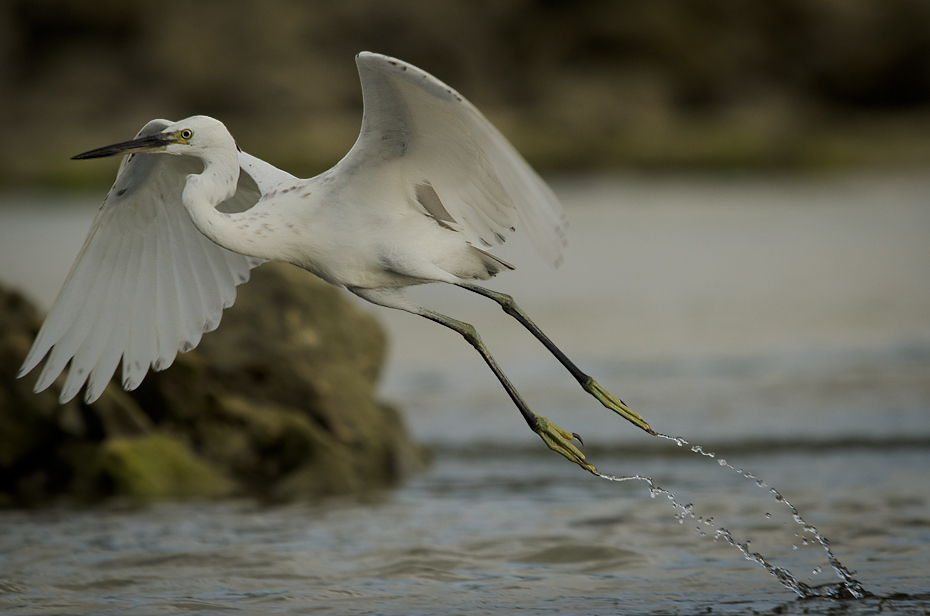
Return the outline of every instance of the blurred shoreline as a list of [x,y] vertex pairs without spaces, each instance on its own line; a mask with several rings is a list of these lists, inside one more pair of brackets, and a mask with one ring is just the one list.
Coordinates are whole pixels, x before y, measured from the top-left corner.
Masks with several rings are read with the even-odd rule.
[[[151,118],[179,119],[198,113],[224,121],[243,149],[303,178],[318,174],[339,160],[356,141],[363,107],[353,56],[363,49],[392,55],[427,70],[472,101],[540,172],[663,170],[801,170],[926,167],[930,162],[930,5],[920,0],[771,2],[602,0],[567,3],[515,0],[432,4],[419,0],[295,3],[285,0],[182,3],[178,0],[142,0],[130,3],[11,0],[0,7],[0,188],[106,187],[112,179],[112,165],[68,160],[77,152],[128,139]],[[183,25],[165,28],[165,15],[184,15]]]
[[[845,117],[783,124],[763,110],[745,117],[665,117],[651,125],[621,130],[578,115],[570,124],[562,119],[537,119],[506,110],[490,110],[485,113],[536,170],[544,174],[611,173],[642,174],[655,176],[706,173],[713,175],[791,173],[817,174],[887,172],[915,173],[930,167],[930,110]],[[106,190],[112,183],[115,165],[97,161],[71,161],[77,152],[130,138],[151,118],[139,116],[119,119],[119,123],[86,124],[68,128],[66,144],[62,135],[43,134],[44,128],[31,128],[30,146],[26,155],[0,148],[0,188],[6,192],[20,190]],[[297,119],[291,125],[256,114],[256,121],[217,114],[231,129],[242,149],[300,177],[311,177],[331,167],[347,153],[356,140],[362,119],[360,111],[350,114],[337,113]]]

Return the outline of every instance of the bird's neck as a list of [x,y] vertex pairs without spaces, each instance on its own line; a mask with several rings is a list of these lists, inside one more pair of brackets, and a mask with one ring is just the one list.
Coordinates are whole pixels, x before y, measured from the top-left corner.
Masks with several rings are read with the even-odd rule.
[[235,214],[224,213],[216,209],[218,205],[236,193],[240,171],[238,156],[235,148],[212,153],[209,158],[203,158],[204,169],[202,173],[189,175],[182,196],[182,201],[196,227],[207,237],[215,243],[229,250],[250,256],[268,258],[266,249],[271,239],[265,228],[265,233],[248,223],[254,215],[251,211]]

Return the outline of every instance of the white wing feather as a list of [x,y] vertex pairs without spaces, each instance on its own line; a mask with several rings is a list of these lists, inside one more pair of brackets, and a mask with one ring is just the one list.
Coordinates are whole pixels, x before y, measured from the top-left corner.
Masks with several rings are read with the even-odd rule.
[[[449,214],[443,223],[461,232],[471,244],[487,247],[502,243],[514,230],[515,219],[519,220],[537,251],[556,266],[560,262],[565,242],[565,220],[561,206],[549,187],[510,144],[473,105],[452,89],[422,70],[398,60],[365,51],[356,57],[363,91],[364,116],[358,141],[340,165],[358,169],[390,162],[403,165],[403,172],[415,189],[418,184],[429,184],[438,196],[440,219]],[[424,213],[435,216],[437,212],[424,205]]]
[[[234,303],[237,285],[247,281],[251,270],[263,261],[229,251],[211,242],[196,229],[180,201],[187,175],[201,171],[202,163],[192,157],[151,154],[137,154],[124,158],[115,183],[96,216],[88,236],[20,371],[20,376],[32,370],[48,354],[48,358],[36,384],[36,392],[46,389],[71,362],[59,400],[63,403],[73,398],[87,381],[85,399],[89,404],[99,397],[122,359],[122,387],[132,390],[139,385],[150,367],[158,371],[169,367],[178,352],[196,347],[203,332],[217,328],[224,309]],[[248,154],[240,153],[242,173],[236,195],[219,207],[225,211],[242,211],[254,204],[269,186],[294,177]],[[145,126],[138,137],[160,131],[170,123],[156,119]]]

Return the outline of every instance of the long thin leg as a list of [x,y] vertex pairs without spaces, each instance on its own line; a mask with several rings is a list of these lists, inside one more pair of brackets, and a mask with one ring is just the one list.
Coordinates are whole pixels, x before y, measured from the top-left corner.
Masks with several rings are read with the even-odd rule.
[[544,417],[533,413],[491,355],[473,326],[438,313],[421,308],[417,314],[451,329],[459,333],[479,352],[507,392],[531,429],[539,435],[550,449],[558,453],[592,473],[597,473],[595,467],[586,461],[584,456],[570,441],[576,439],[581,440],[578,435],[564,430]]
[[458,332],[478,351],[504,387],[531,429],[538,434],[549,448],[590,472],[597,474],[596,468],[585,460],[585,456],[570,441],[577,439],[581,441],[580,437],[559,427],[544,417],[533,413],[493,358],[481,340],[474,327],[468,324],[424,308],[406,298],[399,288],[369,288],[347,287],[349,291],[370,302],[386,307],[401,310],[418,315]]
[[607,408],[617,413],[635,425],[651,434],[656,434],[639,414],[633,411],[624,403],[597,383],[593,378],[580,370],[519,307],[511,296],[469,283],[458,283],[458,286],[491,299],[498,303],[506,313],[515,318],[543,344],[574,377],[585,390],[596,398]]

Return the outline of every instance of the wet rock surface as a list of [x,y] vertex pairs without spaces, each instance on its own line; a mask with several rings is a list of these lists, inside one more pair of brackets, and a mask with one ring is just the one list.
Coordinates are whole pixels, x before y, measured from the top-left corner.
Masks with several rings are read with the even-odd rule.
[[337,289],[294,267],[268,263],[253,272],[252,281],[240,287],[236,304],[225,312],[219,330],[205,335],[198,349],[180,355],[166,372],[150,373],[136,392],[122,392],[115,379],[97,402],[88,406],[78,399],[59,405],[57,385],[37,395],[31,391],[38,371],[19,380],[14,377],[42,321],[36,309],[16,292],[0,290],[0,505],[40,504],[63,496],[86,502],[110,496],[170,498],[252,495],[276,500],[361,491],[394,484],[410,469],[423,464],[423,451],[410,441],[396,410],[377,401],[374,391],[385,351],[385,336],[375,320],[346,301]]

